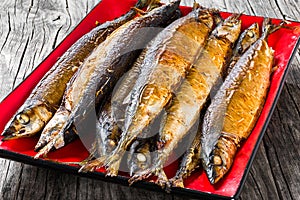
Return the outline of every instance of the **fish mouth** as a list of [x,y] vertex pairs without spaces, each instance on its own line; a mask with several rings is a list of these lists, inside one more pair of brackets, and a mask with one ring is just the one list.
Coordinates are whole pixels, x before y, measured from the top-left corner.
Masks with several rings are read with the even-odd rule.
[[25,135],[19,134],[21,135],[17,134],[13,133],[13,134],[3,136],[5,137],[1,139],[3,140],[1,141],[7,141],[17,139],[27,137]]
[[209,163],[205,171],[206,171],[207,176],[211,184],[216,184],[225,174],[227,170],[226,170],[225,166],[221,165],[217,165],[213,163]]
[[207,167],[205,171],[206,171],[207,176],[211,184],[214,184],[215,182],[215,175],[216,171],[214,170],[214,166],[210,163]]
[[4,138],[2,138],[2,141],[14,140],[15,139],[23,138],[32,136],[33,134],[34,133],[30,132],[27,131],[23,128],[17,131],[17,130],[14,129],[16,128],[11,127],[7,129],[0,135],[4,136]]
[[1,133],[1,136],[8,136],[12,135],[17,132],[13,127],[10,127],[6,129]]

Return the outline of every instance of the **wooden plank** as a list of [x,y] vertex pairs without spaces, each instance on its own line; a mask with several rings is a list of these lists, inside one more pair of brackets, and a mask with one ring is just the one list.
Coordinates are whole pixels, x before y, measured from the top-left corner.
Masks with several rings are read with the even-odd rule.
[[[28,75],[82,19],[98,1],[94,0],[77,1],[59,0],[18,0],[12,1],[4,0],[0,6],[0,101]],[[300,199],[300,177],[299,173],[300,162],[299,158],[300,154],[299,144],[300,140],[300,107],[300,56],[298,53],[293,62],[282,93],[261,145],[256,156],[243,190],[240,199]],[[0,199],[40,199],[153,199],[183,199],[180,197],[158,193],[80,177],[59,172],[53,170],[43,169],[4,159],[0,159]],[[273,1],[212,1],[198,0],[200,4],[207,7],[214,7],[224,11],[233,12],[243,12],[247,14],[299,20],[300,6],[298,1],[277,0]],[[192,5],[193,0],[183,0],[181,4]]]

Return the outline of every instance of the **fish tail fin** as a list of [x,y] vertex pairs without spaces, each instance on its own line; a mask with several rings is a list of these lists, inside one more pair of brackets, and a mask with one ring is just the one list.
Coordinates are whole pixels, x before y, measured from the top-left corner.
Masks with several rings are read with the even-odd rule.
[[262,37],[265,38],[267,38],[270,34],[275,32],[281,28],[294,29],[291,27],[289,27],[285,25],[289,23],[285,20],[283,20],[278,24],[274,24],[270,18],[264,18],[262,28],[263,33]]
[[182,176],[176,176],[169,180],[171,186],[173,187],[177,187],[184,188],[183,176],[182,178]]
[[106,156],[101,156],[103,157],[100,157],[94,160],[89,161],[82,166],[79,170],[79,172],[84,172],[82,173],[90,172],[94,171],[94,170],[103,166],[106,158]]
[[135,173],[135,175],[133,175],[128,181],[130,186],[131,185],[135,183],[135,182],[143,180],[149,178],[154,172],[155,174],[155,168],[151,167],[153,168],[149,168],[145,170]]
[[117,146],[117,147],[113,152],[107,159],[105,163],[105,165],[107,168],[107,176],[116,176],[118,173],[120,167],[121,161],[126,149],[122,148],[122,146]]

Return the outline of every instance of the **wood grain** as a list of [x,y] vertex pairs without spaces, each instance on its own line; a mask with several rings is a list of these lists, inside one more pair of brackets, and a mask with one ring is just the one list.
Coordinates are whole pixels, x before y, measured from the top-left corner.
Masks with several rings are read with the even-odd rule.
[[[95,0],[72,1],[64,0],[2,0],[0,8],[0,101],[21,82],[60,42],[99,1]],[[300,199],[300,150],[299,146],[300,138],[300,57],[298,52],[293,61],[283,90],[262,142],[257,153],[244,187],[239,199]],[[51,170],[36,167],[0,158],[0,199],[48,199],[150,199],[181,199],[186,197],[173,196],[169,194],[158,193],[80,177]],[[242,12],[246,14],[273,17],[284,19],[300,21],[300,4],[298,0],[252,1],[233,0],[225,1],[211,1],[199,0],[200,5],[211,7],[230,12]],[[183,0],[182,5],[192,5],[193,0]]]

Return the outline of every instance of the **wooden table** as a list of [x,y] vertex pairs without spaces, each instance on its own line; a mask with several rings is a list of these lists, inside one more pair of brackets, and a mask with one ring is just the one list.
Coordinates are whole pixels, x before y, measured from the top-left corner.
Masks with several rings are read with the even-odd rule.
[[[71,1],[65,0],[2,0],[0,6],[0,99],[3,99],[11,91],[41,62],[100,0],[75,0]],[[299,146],[300,140],[300,69],[299,65],[300,59],[298,51],[292,63],[288,77],[265,135],[258,151],[241,195],[239,199],[300,199],[300,150]],[[166,194],[158,193],[80,177],[48,169],[44,169],[0,158],[0,199],[125,199],[180,199],[185,198]],[[201,0],[200,3],[204,6],[217,8],[224,11],[235,12],[243,12],[247,14],[280,18],[284,17],[289,20],[300,20],[300,4],[298,0],[252,1],[235,0],[221,1],[207,1]],[[185,0],[182,4],[192,5],[193,0]]]

